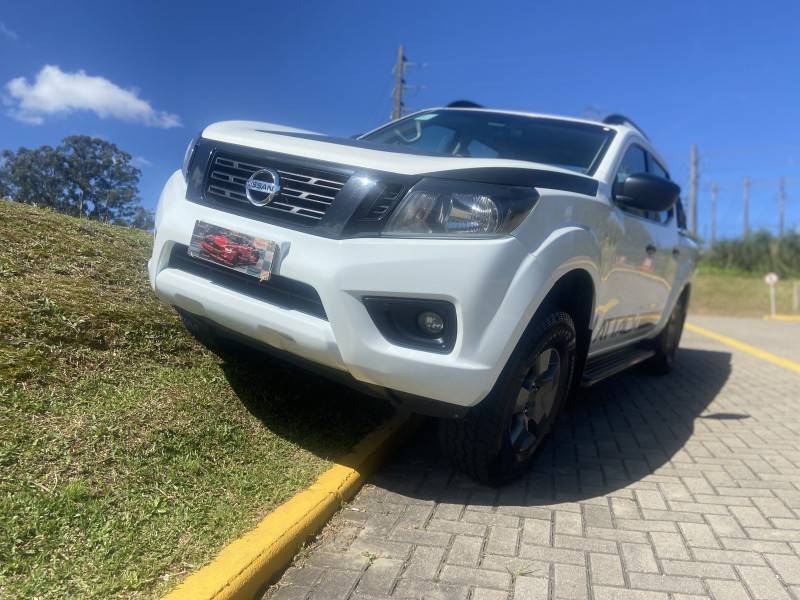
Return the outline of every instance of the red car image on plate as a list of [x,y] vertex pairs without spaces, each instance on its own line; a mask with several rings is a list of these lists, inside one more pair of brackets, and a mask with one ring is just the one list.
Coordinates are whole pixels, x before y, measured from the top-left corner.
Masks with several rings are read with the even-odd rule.
[[248,243],[242,243],[225,235],[219,234],[208,234],[200,244],[201,251],[208,257],[225,265],[231,267],[254,265],[259,261],[259,254],[258,250]]

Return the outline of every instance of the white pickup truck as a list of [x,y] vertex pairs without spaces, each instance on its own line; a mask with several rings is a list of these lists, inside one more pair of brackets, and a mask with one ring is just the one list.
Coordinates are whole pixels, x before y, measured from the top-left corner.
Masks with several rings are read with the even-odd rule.
[[189,145],[182,169],[171,176],[160,195],[149,277],[156,294],[179,311],[190,331],[209,346],[232,338],[270,351],[418,413],[439,417],[442,448],[456,466],[482,482],[496,484],[516,476],[530,463],[571,392],[640,362],[659,372],[670,371],[686,314],[697,247],[685,233],[678,188],[646,136],[630,121],[616,114],[600,122],[563,117],[485,109],[459,104],[414,113],[356,138],[335,138],[254,122],[223,122],[209,126]]

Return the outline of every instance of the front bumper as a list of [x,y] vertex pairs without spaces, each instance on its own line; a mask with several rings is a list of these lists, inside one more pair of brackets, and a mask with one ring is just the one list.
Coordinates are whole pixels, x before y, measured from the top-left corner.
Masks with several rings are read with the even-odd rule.
[[[148,268],[152,287],[163,301],[216,323],[251,340],[274,347],[320,365],[347,372],[358,381],[466,408],[477,403],[490,391],[517,340],[529,298],[509,303],[520,266],[529,255],[515,237],[488,240],[436,240],[373,238],[334,240],[287,229],[217,210],[185,200],[186,185],[180,172],[174,173],[162,192],[157,213],[154,249]],[[322,301],[328,320],[271,304],[228,289],[199,276],[167,266],[173,244],[188,245],[195,222],[200,220],[279,243],[275,273],[314,286]],[[455,306],[459,330],[451,353],[440,354],[397,346],[386,340],[376,327],[361,300],[368,295],[446,300]]]

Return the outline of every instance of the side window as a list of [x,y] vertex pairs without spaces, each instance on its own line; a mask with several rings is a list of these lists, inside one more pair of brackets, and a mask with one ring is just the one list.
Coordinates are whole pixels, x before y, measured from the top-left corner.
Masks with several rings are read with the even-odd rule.
[[670,179],[669,175],[667,172],[658,162],[652,155],[648,154],[648,172],[658,176],[666,179]]
[[626,152],[620,165],[617,172],[614,184],[614,192],[616,193],[624,182],[627,177],[633,174],[646,172],[647,170],[645,154],[644,150],[638,146],[631,146]]
[[[652,174],[666,179],[670,179],[669,175],[665,169],[661,165],[649,152],[647,155],[648,172]],[[668,223],[674,214],[674,209],[670,209],[669,211],[665,211],[648,213],[647,217],[663,224]]]

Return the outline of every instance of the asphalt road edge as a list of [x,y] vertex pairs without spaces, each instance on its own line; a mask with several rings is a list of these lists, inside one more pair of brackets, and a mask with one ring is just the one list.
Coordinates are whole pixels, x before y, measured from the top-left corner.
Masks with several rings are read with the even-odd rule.
[[299,492],[271,512],[253,529],[224,547],[213,561],[189,576],[176,588],[165,596],[163,600],[253,600],[288,565],[296,553],[309,538],[320,531],[342,504],[352,498],[392,451],[410,434],[418,423],[418,419],[408,414],[398,414],[363,438],[352,451],[319,476],[311,486]]

